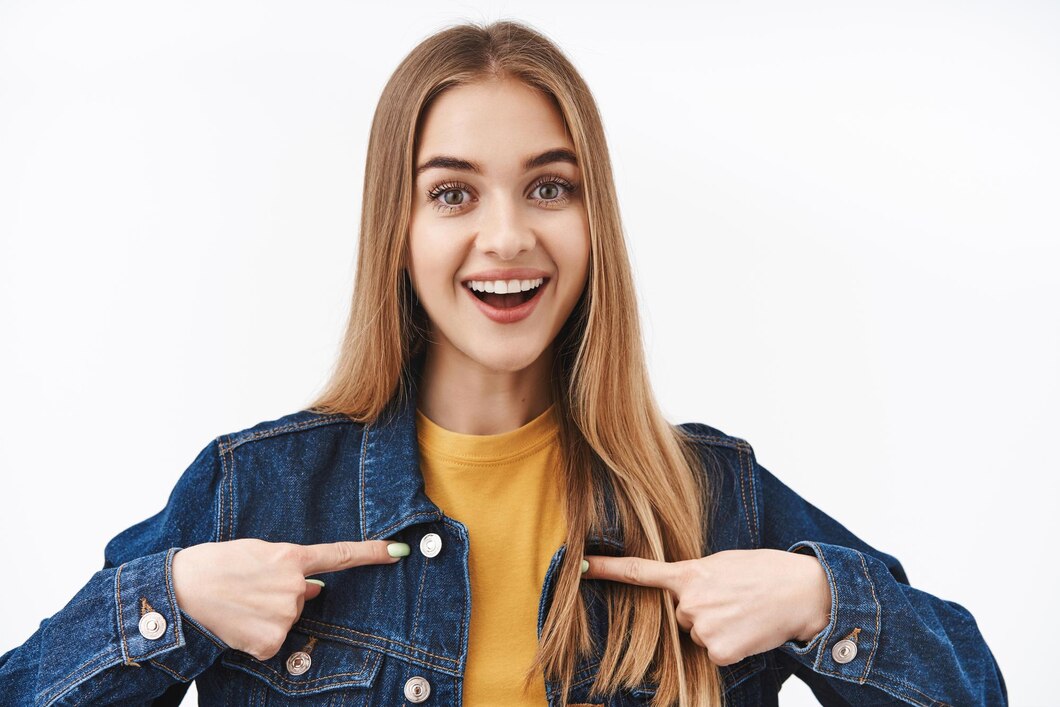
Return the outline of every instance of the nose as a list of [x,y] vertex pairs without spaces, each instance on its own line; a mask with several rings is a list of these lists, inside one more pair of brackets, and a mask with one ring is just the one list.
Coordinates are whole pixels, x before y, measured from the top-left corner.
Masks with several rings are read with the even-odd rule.
[[532,250],[536,244],[536,238],[522,204],[511,198],[496,198],[484,209],[485,213],[475,240],[476,247],[484,253],[493,255],[502,260],[511,260],[523,253]]

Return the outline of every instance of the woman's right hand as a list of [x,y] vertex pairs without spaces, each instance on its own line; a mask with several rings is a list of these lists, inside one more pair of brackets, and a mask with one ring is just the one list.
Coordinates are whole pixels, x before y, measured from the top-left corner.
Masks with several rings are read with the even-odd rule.
[[173,557],[172,573],[177,602],[180,609],[211,631],[232,648],[245,652],[260,660],[271,658],[279,651],[290,629],[302,613],[304,602],[317,596],[321,590],[320,586],[306,581],[306,576],[366,565],[396,563],[401,557],[391,557],[387,546],[398,545],[396,552],[407,554],[407,545],[385,541],[344,541],[311,545],[268,542],[251,537],[231,541],[204,543],[179,550]]

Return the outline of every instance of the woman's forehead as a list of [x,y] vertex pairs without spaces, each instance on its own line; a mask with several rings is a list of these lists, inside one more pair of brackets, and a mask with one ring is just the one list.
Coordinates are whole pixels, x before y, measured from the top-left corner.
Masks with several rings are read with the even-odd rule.
[[451,87],[435,98],[422,121],[418,144],[417,165],[422,166],[440,156],[455,157],[479,166],[485,174],[492,168],[523,169],[529,159],[547,151],[565,148],[573,153],[574,147],[559,110],[547,95],[515,79],[492,79]]

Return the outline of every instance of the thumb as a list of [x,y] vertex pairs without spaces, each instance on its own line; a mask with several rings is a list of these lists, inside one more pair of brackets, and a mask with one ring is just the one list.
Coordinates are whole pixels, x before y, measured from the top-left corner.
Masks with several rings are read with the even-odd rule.
[[304,598],[307,601],[317,597],[322,592],[324,583],[320,580],[310,579],[306,579],[306,588]]

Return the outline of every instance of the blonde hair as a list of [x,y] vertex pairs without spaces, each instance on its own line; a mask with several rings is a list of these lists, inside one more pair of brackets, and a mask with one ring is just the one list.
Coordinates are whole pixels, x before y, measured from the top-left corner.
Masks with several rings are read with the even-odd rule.
[[[604,485],[611,487],[626,555],[669,561],[697,558],[705,555],[709,491],[690,441],[664,419],[651,390],[642,347],[635,296],[603,126],[592,95],[574,66],[549,39],[520,23],[501,21],[484,26],[465,24],[447,28],[425,39],[400,63],[383,90],[373,120],[367,154],[357,271],[349,320],[336,368],[311,410],[342,413],[359,422],[373,422],[394,399],[408,399],[412,389],[414,360],[424,351],[427,323],[403,266],[413,196],[414,166],[420,122],[433,98],[449,87],[491,78],[513,77],[551,97],[566,123],[581,171],[590,235],[590,260],[587,286],[556,340],[552,392],[560,423],[568,535],[551,605],[543,626],[536,660],[526,679],[541,673],[561,684],[564,705],[577,663],[593,649],[579,574],[585,544],[592,535],[602,533]],[[606,694],[650,680],[658,685],[654,705],[719,705],[723,699],[721,676],[704,651],[678,629],[673,602],[667,591],[610,582],[605,588],[610,626],[593,694]]]

